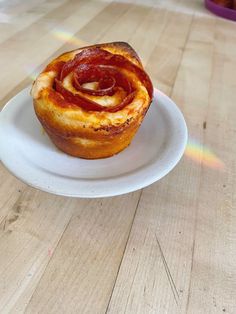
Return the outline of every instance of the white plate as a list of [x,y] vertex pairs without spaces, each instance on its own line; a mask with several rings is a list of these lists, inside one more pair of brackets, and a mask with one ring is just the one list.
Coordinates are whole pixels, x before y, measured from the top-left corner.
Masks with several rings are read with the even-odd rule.
[[31,97],[29,93],[30,88],[26,88],[9,101],[0,114],[0,157],[2,162],[11,173],[29,185],[47,192],[65,196],[95,198],[119,195],[140,189],[149,185],[165,176],[178,162],[183,154],[187,139],[187,128],[183,117],[180,111],[171,99],[156,89],[153,102],[137,134],[129,147],[117,155],[109,158],[96,160],[88,160],[72,157],[58,150],[51,142],[44,132],[34,113]]

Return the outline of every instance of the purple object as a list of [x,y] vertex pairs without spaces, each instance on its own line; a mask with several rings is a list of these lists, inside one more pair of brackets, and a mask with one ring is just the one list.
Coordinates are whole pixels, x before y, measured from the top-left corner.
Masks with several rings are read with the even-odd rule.
[[228,19],[236,21],[236,10],[230,9],[231,8],[226,8],[216,4],[210,0],[205,0],[205,7],[212,12],[217,15],[225,18]]

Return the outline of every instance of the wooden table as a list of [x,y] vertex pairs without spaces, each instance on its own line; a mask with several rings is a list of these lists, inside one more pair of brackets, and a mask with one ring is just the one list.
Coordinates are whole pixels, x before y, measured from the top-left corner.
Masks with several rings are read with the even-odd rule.
[[0,190],[0,313],[169,313],[236,313],[236,107],[236,24],[213,16],[205,10],[201,0],[103,1],[69,0],[9,1],[5,0],[0,3],[2,10],[0,17],[0,32],[1,106],[21,89],[31,83],[36,73],[53,57],[63,52],[89,43],[116,41],[127,41],[138,51],[155,85],[174,99],[185,115],[189,130],[189,143],[184,157],[176,168],[162,180],[140,191],[117,197],[102,199],[75,199],[51,195],[31,188],[16,179],[1,165],[0,170],[1,183]]

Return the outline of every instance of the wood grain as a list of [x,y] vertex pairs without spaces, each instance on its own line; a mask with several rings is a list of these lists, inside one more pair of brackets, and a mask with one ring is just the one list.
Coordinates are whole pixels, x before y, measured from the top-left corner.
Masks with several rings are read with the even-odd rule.
[[[72,42],[60,40],[56,34],[61,30],[77,37],[77,45],[119,40],[127,41],[137,50],[153,80],[154,84],[174,99],[185,115],[189,130],[189,144],[194,143],[198,147],[193,160],[189,158],[188,150],[178,166],[165,178],[141,191],[118,197],[92,200],[66,198],[52,195],[29,188],[12,176],[0,164],[0,313],[166,313],[235,313],[236,269],[236,224],[235,205],[236,185],[235,146],[236,27],[235,23],[215,17],[204,9],[201,0],[165,0],[129,1],[87,0],[14,1],[14,5],[5,0],[0,3],[4,9],[0,16],[0,63],[1,69],[0,102],[1,106],[17,92],[32,82],[30,76],[44,67],[50,59],[64,51],[75,49],[76,45]],[[212,152],[211,160],[203,154],[207,151]],[[213,163],[216,156],[222,163]]]
[[26,313],[32,313],[36,310],[41,313],[59,313],[57,312],[68,313],[72,312],[79,313],[102,313],[107,305],[113,285],[114,285],[121,257],[124,251],[127,239],[139,198],[139,192],[135,192],[125,197],[110,198],[99,201],[83,201],[84,205],[74,213],[69,225],[64,233],[56,252],[51,262],[48,266],[27,308]]

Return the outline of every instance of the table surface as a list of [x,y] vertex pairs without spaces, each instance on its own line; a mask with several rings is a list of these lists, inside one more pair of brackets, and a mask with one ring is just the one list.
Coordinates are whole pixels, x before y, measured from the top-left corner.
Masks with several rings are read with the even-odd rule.
[[113,41],[127,41],[136,49],[153,81],[154,85],[173,98],[182,110],[189,128],[189,142],[184,156],[176,168],[162,180],[140,191],[117,197],[100,199],[75,199],[51,195],[29,187],[16,179],[0,164],[0,313],[189,313],[236,313],[236,162],[236,124],[235,94],[236,84],[236,24],[214,16],[206,11],[201,0],[180,0],[114,1],[58,0],[0,1],[0,58],[1,80],[0,89],[1,107],[15,94],[31,83],[36,74],[52,58],[65,51],[88,44]]

